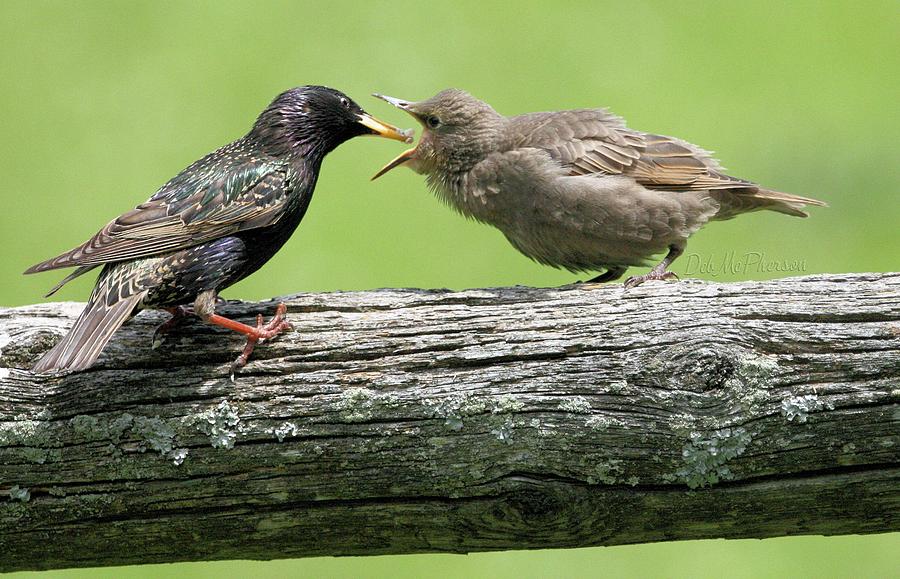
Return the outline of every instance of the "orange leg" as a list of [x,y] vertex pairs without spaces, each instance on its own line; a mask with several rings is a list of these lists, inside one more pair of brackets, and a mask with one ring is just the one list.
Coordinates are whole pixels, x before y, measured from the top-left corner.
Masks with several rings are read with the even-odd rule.
[[282,302],[277,306],[275,314],[268,324],[264,324],[262,315],[257,315],[257,323],[255,327],[244,324],[217,314],[210,314],[204,317],[204,321],[247,335],[247,341],[241,354],[232,365],[231,378],[234,379],[234,373],[246,364],[255,347],[258,342],[271,338],[284,331],[292,329],[291,324],[283,318],[287,307]]

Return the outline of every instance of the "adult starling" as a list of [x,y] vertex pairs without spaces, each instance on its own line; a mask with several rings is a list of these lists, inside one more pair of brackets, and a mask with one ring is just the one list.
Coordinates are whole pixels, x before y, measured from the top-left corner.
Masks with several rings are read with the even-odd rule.
[[683,252],[688,238],[708,221],[729,219],[741,213],[765,209],[805,218],[804,205],[826,205],[821,201],[763,188],[751,182],[726,175],[710,153],[681,139],[627,129],[622,119],[601,108],[535,113],[506,117],[464,91],[449,88],[420,103],[374,95],[409,113],[424,126],[418,146],[399,155],[372,178],[376,178],[401,164],[426,175],[427,184],[438,197],[465,216],[498,227],[516,249],[535,261],[574,272],[606,270],[590,282],[612,281],[622,276],[628,267],[644,265],[652,255],[669,252],[648,274],[628,278],[626,288],[648,281],[678,277],[666,268]]
[[301,221],[309,205],[323,159],[331,150],[352,137],[372,134],[412,143],[411,134],[373,118],[342,92],[323,86],[302,86],[282,93],[261,113],[248,134],[194,162],[158,190],[147,202],[116,218],[85,243],[68,252],[29,268],[25,274],[77,265],[77,269],[57,285],[48,296],[70,280],[103,264],[103,268],[87,305],[67,335],[37,362],[32,371],[81,370],[90,367],[117,328],[143,308],[167,309],[174,316],[158,330],[165,333],[189,312],[203,320],[247,335],[247,344],[233,366],[233,370],[245,364],[255,344],[291,327],[284,319],[285,307],[280,303],[272,320],[264,325],[260,315],[255,328],[215,314],[217,293],[256,271],[280,249]]

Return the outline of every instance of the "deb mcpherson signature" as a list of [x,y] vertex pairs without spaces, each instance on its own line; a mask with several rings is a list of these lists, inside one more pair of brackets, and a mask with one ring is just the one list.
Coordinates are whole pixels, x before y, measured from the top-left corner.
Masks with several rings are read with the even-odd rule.
[[741,254],[732,251],[724,253],[724,257],[719,258],[714,254],[704,256],[697,254],[688,254],[684,275],[706,274],[711,276],[733,274],[784,272],[804,272],[808,269],[806,259],[771,259],[761,252],[748,252]]

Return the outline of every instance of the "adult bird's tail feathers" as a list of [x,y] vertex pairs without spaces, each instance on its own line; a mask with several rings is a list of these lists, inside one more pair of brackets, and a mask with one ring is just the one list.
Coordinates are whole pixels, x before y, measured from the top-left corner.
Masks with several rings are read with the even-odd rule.
[[96,359],[113,334],[131,315],[145,294],[141,292],[124,298],[108,305],[106,292],[95,292],[90,301],[66,336],[40,359],[31,370],[39,373],[55,371],[78,371],[89,367]]

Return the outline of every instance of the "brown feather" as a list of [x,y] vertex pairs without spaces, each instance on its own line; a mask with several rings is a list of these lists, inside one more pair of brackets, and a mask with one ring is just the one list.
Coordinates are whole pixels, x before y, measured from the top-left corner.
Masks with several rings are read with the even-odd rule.
[[727,191],[731,195],[718,197],[726,204],[719,218],[728,218],[741,212],[768,209],[796,216],[806,216],[802,205],[826,205],[819,200],[763,189],[752,182],[727,175],[708,151],[677,138],[631,130],[626,127],[621,119],[602,109],[586,109],[549,113],[534,113],[511,118],[511,134],[521,135],[513,145],[517,147],[534,147],[543,149],[567,169],[569,175],[588,175],[597,173],[629,176],[645,188],[664,191]]

